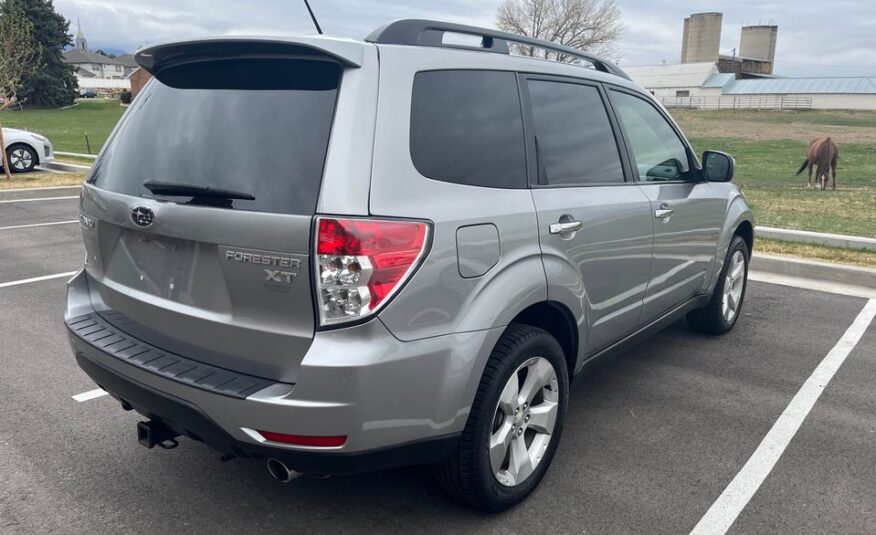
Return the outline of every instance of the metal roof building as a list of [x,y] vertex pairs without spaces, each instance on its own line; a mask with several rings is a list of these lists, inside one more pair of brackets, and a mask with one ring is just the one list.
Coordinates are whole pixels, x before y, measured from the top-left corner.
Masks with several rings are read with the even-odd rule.
[[778,78],[746,79],[736,80],[731,73],[729,79],[724,79],[724,75],[718,75],[713,84],[711,77],[703,87],[720,87],[724,95],[745,94],[867,94],[876,95],[876,78],[862,77],[799,78]]
[[822,77],[790,78],[767,76],[738,78],[734,73],[720,73],[716,63],[695,63],[687,64],[632,67],[624,67],[634,81],[647,89],[668,107],[679,106],[695,108],[803,108],[829,109],[857,109],[876,110],[876,77]]
[[623,69],[636,83],[646,88],[658,97],[669,96],[676,96],[677,92],[693,94],[709,80],[719,74],[716,62],[705,62],[703,63],[693,63],[666,65],[636,66],[627,66]]
[[719,73],[715,62],[706,62],[704,63],[694,63],[667,65],[631,66],[624,67],[624,71],[639,84],[648,87],[696,87],[701,86],[714,75]]

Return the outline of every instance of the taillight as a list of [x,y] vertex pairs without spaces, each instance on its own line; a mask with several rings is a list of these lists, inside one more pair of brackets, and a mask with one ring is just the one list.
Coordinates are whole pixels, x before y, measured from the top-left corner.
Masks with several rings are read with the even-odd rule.
[[415,270],[427,244],[428,226],[424,222],[408,221],[319,217],[317,221],[316,279],[321,325],[330,325],[363,318],[374,313],[396,292]]

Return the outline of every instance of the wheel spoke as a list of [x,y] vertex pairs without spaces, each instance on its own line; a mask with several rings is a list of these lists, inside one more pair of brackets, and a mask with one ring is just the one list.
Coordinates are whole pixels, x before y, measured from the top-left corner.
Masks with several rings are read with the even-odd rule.
[[511,376],[511,377],[500,395],[499,408],[503,410],[506,415],[514,416],[514,412],[517,407],[517,401],[519,394],[519,380],[516,373]]
[[508,472],[515,484],[518,484],[526,479],[532,473],[533,469],[532,461],[523,436],[517,436],[511,441],[510,452],[510,459]]
[[742,296],[743,286],[742,282],[739,282],[732,291],[734,303],[738,303],[734,308],[738,308],[738,304],[740,302]]
[[743,276],[744,268],[744,263],[740,255],[738,258],[734,256],[734,264],[732,272],[732,276],[734,280],[738,280]]
[[530,420],[528,424],[529,428],[539,433],[552,434],[555,426],[558,410],[558,403],[553,401],[546,401],[530,408]]
[[491,436],[489,451],[491,466],[495,473],[501,470],[503,462],[507,456],[509,447],[513,438],[512,429],[512,424],[506,421],[499,430]]
[[527,368],[527,375],[518,395],[518,400],[519,404],[527,403],[531,402],[539,390],[551,384],[553,378],[555,374],[549,363],[543,359],[537,359],[534,363]]
[[735,311],[735,310],[737,306],[737,301],[733,291],[729,291],[727,295],[728,301],[728,307],[731,311]]

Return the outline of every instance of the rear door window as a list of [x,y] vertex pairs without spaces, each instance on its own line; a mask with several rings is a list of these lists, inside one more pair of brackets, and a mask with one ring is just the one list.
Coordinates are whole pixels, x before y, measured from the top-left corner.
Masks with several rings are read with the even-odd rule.
[[529,80],[527,85],[529,92],[536,139],[536,150],[538,155],[539,185],[578,185],[623,183],[624,175],[620,155],[607,110],[597,87],[582,84],[537,80]]
[[410,134],[410,149],[413,162],[420,174],[432,179],[453,183],[500,188],[526,188],[526,167],[522,112],[515,72],[465,70],[421,71],[415,76],[412,98]]
[[203,62],[171,68],[159,74],[136,99],[119,129],[96,164],[89,181],[104,189],[130,195],[162,198],[176,202],[193,202],[193,198],[155,196],[142,185],[147,181],[168,182],[236,191],[252,195],[256,200],[233,199],[228,207],[253,211],[309,215],[315,211],[333,119],[341,68],[334,62],[293,59],[246,59]]

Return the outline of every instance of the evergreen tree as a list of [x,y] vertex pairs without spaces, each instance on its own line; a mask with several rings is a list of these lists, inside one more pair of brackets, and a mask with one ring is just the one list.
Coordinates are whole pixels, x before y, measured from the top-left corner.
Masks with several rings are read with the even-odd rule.
[[0,7],[0,16],[8,14],[13,3],[23,9],[33,26],[35,35],[39,45],[43,68],[26,79],[19,94],[19,100],[26,106],[47,107],[54,108],[73,104],[78,91],[78,85],[72,67],[64,62],[62,54],[64,47],[72,44],[72,36],[68,33],[69,23],[66,19],[56,12],[52,0],[2,0]]

